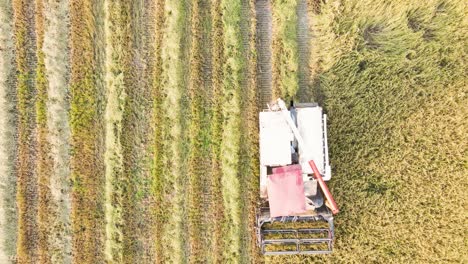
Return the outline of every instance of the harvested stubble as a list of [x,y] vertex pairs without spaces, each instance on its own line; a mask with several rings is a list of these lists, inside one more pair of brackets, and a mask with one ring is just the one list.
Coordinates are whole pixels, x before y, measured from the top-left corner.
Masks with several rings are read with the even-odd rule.
[[211,210],[209,213],[213,220],[212,246],[210,256],[214,264],[224,262],[223,256],[224,242],[224,236],[226,228],[225,219],[224,203],[220,202],[223,198],[222,194],[221,149],[221,145],[223,130],[222,126],[223,122],[222,106],[223,72],[224,53],[223,44],[223,26],[221,4],[221,0],[212,0],[212,7],[212,72],[211,111],[211,149],[212,155],[210,175],[211,175],[212,193]]
[[223,11],[222,15],[224,34],[224,41],[223,88],[223,130],[221,146],[221,153],[222,189],[224,206],[226,214],[226,223],[228,227],[225,238],[225,247],[224,254],[226,261],[230,262],[239,261],[241,246],[241,239],[240,229],[242,212],[240,202],[241,195],[240,184],[237,172],[239,165],[239,155],[240,133],[239,129],[241,122],[240,112],[241,86],[246,64],[243,49],[242,37],[239,25],[242,13],[242,2],[240,1],[221,1],[221,7]]
[[73,261],[79,263],[96,263],[104,261],[105,224],[104,191],[105,180],[104,161],[104,122],[103,118],[104,108],[103,96],[104,86],[102,73],[103,63],[103,1],[72,0],[70,9],[71,25],[71,78],[70,82],[71,92],[71,107],[70,114],[72,154],[71,158],[72,180],[72,210],[71,214],[73,237]]
[[210,124],[211,112],[210,98],[211,82],[210,34],[211,28],[211,16],[209,7],[210,1],[203,0],[192,2],[190,62],[189,95],[190,110],[189,133],[189,146],[188,175],[189,179],[188,198],[188,218],[189,240],[189,262],[194,263],[208,262],[210,255],[205,253],[210,249],[211,242],[210,229],[213,220],[209,217],[211,193],[212,191],[210,170],[211,164],[211,130]]
[[37,205],[38,197],[37,174],[35,168],[37,143],[34,131],[36,127],[35,110],[36,89],[35,84],[36,53],[34,11],[34,3],[32,2],[18,0],[13,2],[16,57],[17,78],[16,89],[17,94],[18,128],[17,178],[17,190],[18,226],[17,254],[16,257],[19,262],[38,262],[38,246]]
[[50,154],[50,145],[48,141],[47,110],[46,106],[48,99],[47,88],[48,90],[48,81],[46,76],[45,61],[45,55],[43,51],[45,18],[44,13],[44,6],[45,4],[43,0],[35,0],[35,18],[36,26],[35,30],[37,47],[36,48],[37,64],[36,69],[35,84],[37,92],[35,104],[37,143],[37,151],[35,167],[38,183],[38,210],[37,214],[38,228],[38,263],[51,263],[49,252],[51,248],[49,244],[49,238],[51,235],[50,223],[53,215],[51,203],[50,177],[49,176],[52,168],[52,164]]
[[[154,101],[159,95],[155,90],[160,88],[161,70],[161,51],[162,31],[164,20],[164,1],[159,0],[148,3],[144,1],[133,1],[128,8],[130,14],[129,29],[129,38],[125,48],[128,52],[124,58],[125,63],[124,76],[126,99],[124,105],[121,140],[123,160],[123,181],[124,189],[122,203],[123,224],[122,229],[123,242],[122,249],[125,263],[153,263],[156,259],[156,243],[158,236],[155,226],[155,213],[159,206],[156,202],[152,192],[153,176],[151,171],[153,164],[153,146],[155,134],[160,133],[154,128],[160,122],[147,122],[153,118],[153,107]],[[159,136],[155,137],[160,140]]]

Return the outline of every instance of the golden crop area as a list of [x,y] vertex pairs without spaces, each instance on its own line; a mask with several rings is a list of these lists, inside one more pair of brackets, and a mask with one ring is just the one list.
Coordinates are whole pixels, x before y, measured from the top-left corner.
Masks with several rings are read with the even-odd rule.
[[[0,5],[0,263],[393,263],[468,263],[468,217],[468,100],[467,95],[468,5],[464,0],[320,0],[1,0]],[[341,209],[335,217],[335,237],[333,254],[327,255],[262,256],[257,245],[255,229],[255,215],[259,200],[258,112],[277,97],[304,102],[318,102],[328,115],[328,142],[333,177],[328,185]]]

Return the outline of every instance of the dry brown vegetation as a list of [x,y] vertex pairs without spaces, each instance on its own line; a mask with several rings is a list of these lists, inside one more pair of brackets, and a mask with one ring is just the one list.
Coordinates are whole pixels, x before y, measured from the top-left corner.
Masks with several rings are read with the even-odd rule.
[[35,129],[35,97],[36,93],[35,80],[36,55],[35,52],[36,45],[35,41],[34,22],[34,2],[16,0],[17,1],[13,1],[14,19],[14,26],[16,55],[17,83],[16,89],[17,93],[18,129],[17,179],[17,189],[18,223],[17,260],[21,263],[38,261],[38,240],[37,207],[38,196],[37,175],[35,168],[37,144]]
[[70,114],[72,155],[71,159],[72,179],[73,183],[72,192],[72,211],[71,215],[73,235],[73,258],[76,263],[94,263],[104,261],[105,220],[104,215],[104,164],[103,160],[104,144],[103,100],[102,66],[102,29],[98,29],[98,21],[102,22],[102,1],[72,0],[70,12],[71,22],[71,108]]

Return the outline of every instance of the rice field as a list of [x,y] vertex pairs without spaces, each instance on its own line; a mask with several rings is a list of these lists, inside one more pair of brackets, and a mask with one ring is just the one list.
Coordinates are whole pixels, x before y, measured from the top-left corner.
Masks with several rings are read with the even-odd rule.
[[[0,2],[0,263],[467,263],[468,137],[467,61],[468,33],[467,3],[460,0],[397,1],[233,0],[96,0],[5,0]],[[333,178],[328,184],[341,210],[335,218],[336,234],[333,254],[324,256],[283,256],[265,257],[260,254],[255,241],[255,209],[258,204],[258,111],[278,95],[289,100],[320,102],[328,116],[328,135]]]

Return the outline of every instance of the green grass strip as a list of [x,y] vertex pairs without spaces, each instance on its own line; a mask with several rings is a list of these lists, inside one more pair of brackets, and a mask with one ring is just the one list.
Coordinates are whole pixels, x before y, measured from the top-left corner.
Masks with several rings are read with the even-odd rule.
[[0,263],[7,263],[13,260],[16,254],[17,228],[16,185],[15,162],[16,150],[17,146],[15,141],[11,140],[17,132],[16,127],[15,106],[14,59],[13,18],[12,4],[11,0],[7,0],[0,3],[0,48],[0,88],[0,121],[0,182],[3,182],[0,186]]
[[297,4],[297,0],[272,0],[273,36],[273,89],[275,97],[281,97],[286,100],[295,96],[298,89],[298,55],[297,32],[297,22],[298,22],[296,10]]

